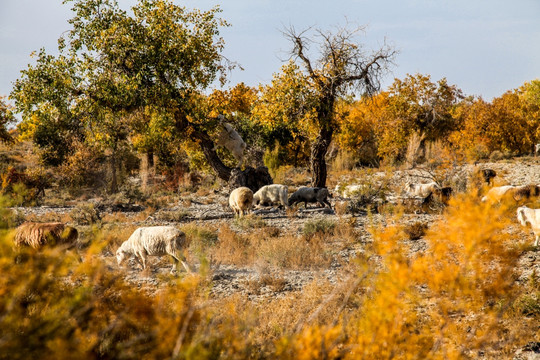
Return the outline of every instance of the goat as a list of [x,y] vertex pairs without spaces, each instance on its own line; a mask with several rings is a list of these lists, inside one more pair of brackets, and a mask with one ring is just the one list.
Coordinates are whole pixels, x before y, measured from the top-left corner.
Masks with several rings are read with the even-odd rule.
[[221,115],[219,116],[221,128],[214,149],[215,150],[217,146],[222,146],[231,152],[234,157],[238,162],[237,167],[241,167],[244,159],[244,152],[246,148],[246,144],[239,135],[234,129],[230,123],[222,122],[226,119]]
[[359,184],[354,184],[350,185],[337,185],[334,190],[335,192],[339,193],[345,198],[350,198],[350,197],[358,194],[362,191],[368,188],[368,186],[367,185]]
[[520,186],[515,188],[511,190],[514,200],[518,202],[523,200],[527,200],[533,197],[536,197],[540,195],[540,186],[536,185],[523,185],[525,186]]
[[495,171],[491,169],[482,169],[481,172],[483,178],[485,182],[489,185],[491,185],[492,179],[497,175]]
[[435,190],[440,189],[440,187],[437,183],[433,181],[433,182],[422,184],[418,184],[407,182],[405,186],[405,191],[410,194],[420,197],[425,198],[435,191]]
[[506,185],[504,186],[494,187],[489,190],[484,197],[482,197],[481,201],[484,202],[500,202],[511,190],[516,188],[516,186],[510,185]]
[[535,241],[534,246],[537,247],[540,239],[540,209],[533,209],[526,207],[519,207],[517,210],[517,218],[521,225],[526,226],[530,222],[532,229],[535,236]]

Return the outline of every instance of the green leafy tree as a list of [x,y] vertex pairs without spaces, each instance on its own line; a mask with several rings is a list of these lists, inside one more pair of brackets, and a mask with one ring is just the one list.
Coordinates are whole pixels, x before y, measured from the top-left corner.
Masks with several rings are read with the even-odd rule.
[[15,123],[16,120],[14,116],[10,107],[4,99],[5,98],[0,96],[0,141],[7,142],[12,142],[13,140],[10,135],[7,128],[8,125]]
[[278,162],[282,164],[292,164],[296,166],[309,157],[309,148],[307,155],[304,150],[305,144],[315,139],[316,129],[312,128],[317,98],[315,94],[310,87],[308,80],[297,65],[293,62],[289,62],[282,67],[280,72],[274,75],[271,84],[260,87],[260,96],[256,102],[253,111],[253,121],[262,126],[261,142],[266,149],[272,149],[276,146],[279,157]]
[[[217,16],[220,11],[217,7],[208,11],[188,10],[167,0],[140,0],[132,9],[132,14],[120,9],[115,0],[64,0],[73,5],[74,16],[69,22],[73,27],[59,42],[60,55],[54,57],[41,50],[35,65],[30,65],[17,82],[11,95],[16,100],[16,108],[23,116],[21,131],[36,141],[43,130],[54,129],[59,124],[60,134],[75,130],[83,142],[98,142],[109,154],[109,161],[113,170],[119,165],[120,155],[133,137],[139,150],[152,153],[161,135],[183,140],[189,138],[199,143],[209,163],[222,178],[228,178],[231,169],[223,164],[213,149],[213,144],[207,132],[210,126],[205,111],[201,110],[199,93],[219,78],[222,82],[230,64],[220,55],[225,43],[219,35],[219,28],[228,24]],[[56,150],[53,164],[61,163],[68,155],[60,149],[69,149],[69,145],[61,142],[68,137],[62,137],[52,144],[36,144],[43,148],[49,147]],[[116,181],[114,171],[110,187],[115,191]]]

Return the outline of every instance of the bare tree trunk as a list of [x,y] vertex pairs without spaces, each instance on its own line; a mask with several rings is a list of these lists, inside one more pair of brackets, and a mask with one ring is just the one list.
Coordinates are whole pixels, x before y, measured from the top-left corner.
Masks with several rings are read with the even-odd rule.
[[148,170],[150,172],[152,172],[155,164],[154,161],[154,154],[153,150],[148,150],[146,154]]
[[320,130],[318,135],[311,147],[311,160],[312,182],[312,187],[326,187],[327,172],[326,159],[326,154],[332,139],[333,133],[333,128],[330,126],[323,126]]
[[116,155],[116,151],[114,150],[113,149],[110,160],[111,172],[111,181],[110,192],[115,194],[118,190],[117,174]]
[[151,150],[144,154],[139,155],[140,163],[140,169],[139,173],[141,180],[141,185],[143,190],[146,190],[151,182],[154,178],[155,174],[154,164],[155,166],[153,150],[152,152]]
[[140,160],[139,174],[141,181],[141,186],[143,190],[146,190],[148,185],[148,180],[149,176],[148,171],[148,158],[145,153],[138,156]]
[[[214,149],[215,145],[213,141],[205,131],[200,129],[195,129],[191,133],[191,140],[198,141],[208,163],[214,170],[220,179],[228,181],[231,175],[232,169],[224,164],[218,156]],[[194,128],[195,126],[188,121],[184,114],[180,113],[176,113],[176,127],[179,132],[185,132],[187,128]]]
[[335,96],[331,89],[328,93],[324,93],[320,99],[317,111],[317,119],[319,127],[319,132],[317,137],[311,147],[311,154],[312,186],[315,187],[326,187],[327,172],[326,159],[326,155],[332,139],[334,128],[333,120]]
[[220,179],[228,181],[230,177],[232,169],[224,164],[218,156],[214,148],[214,143],[206,133],[202,131],[197,130],[193,132],[192,136],[199,141],[204,154],[209,164],[214,170]]

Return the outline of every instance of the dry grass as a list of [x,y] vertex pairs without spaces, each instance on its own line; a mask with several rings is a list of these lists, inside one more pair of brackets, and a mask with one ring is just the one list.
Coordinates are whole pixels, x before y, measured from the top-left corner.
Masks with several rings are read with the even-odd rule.
[[[474,357],[481,353],[490,358],[511,357],[515,349],[537,339],[539,326],[538,281],[533,277],[527,284],[518,285],[515,280],[516,263],[524,248],[506,229],[515,225],[514,213],[502,205],[489,207],[478,203],[475,199],[459,197],[451,201],[448,211],[422,235],[429,249],[412,258],[408,254],[407,235],[401,224],[371,227],[375,240],[372,246],[364,247],[365,255],[339,274],[340,280],[336,285],[317,277],[300,291],[286,291],[290,284],[284,270],[327,269],[338,251],[357,242],[354,218],[344,217],[313,232],[309,238],[269,226],[236,231],[225,222],[211,227],[189,223],[182,228],[191,242],[190,249],[227,264],[262,267],[261,276],[247,285],[251,293],[281,292],[285,296],[252,303],[240,295],[218,300],[208,300],[208,285],[188,277],[181,281],[160,279],[164,286],[150,295],[121,281],[126,274],[100,265],[100,258],[91,255],[112,252],[137,226],[106,222],[100,232],[88,233],[93,240],[80,265],[75,258],[62,259],[61,253],[32,258],[22,266],[13,263],[9,242],[1,242],[0,266],[9,280],[0,281],[0,289],[5,295],[0,304],[10,315],[1,319],[5,335],[10,337],[13,346],[29,338],[29,346],[22,348],[0,347],[8,356],[22,350],[28,356],[45,351],[59,354],[56,347],[45,348],[25,331],[36,331],[48,340],[81,357],[89,356],[87,349],[70,332],[94,339],[107,356],[119,357],[108,341],[115,341],[123,351],[132,351],[130,358],[140,358],[142,351],[127,344],[138,343],[146,352],[155,351],[150,358],[163,358],[173,353],[178,338],[184,339],[178,353],[187,358],[196,353],[205,358],[225,357],[230,358],[406,358],[411,354],[422,358],[445,359]],[[117,338],[106,330],[123,326]],[[90,317],[71,309],[93,309]],[[141,334],[148,337],[144,343],[137,342]],[[32,289],[29,293],[17,293],[18,289]],[[43,333],[40,323],[52,330]],[[42,271],[27,271],[34,266]],[[154,350],[146,347],[149,340]],[[24,319],[35,321],[35,326]]]
[[25,221],[40,222],[55,222],[70,223],[74,222],[70,214],[64,213],[59,213],[52,211],[48,212],[41,214],[36,213],[32,214],[25,215]]
[[328,267],[337,251],[355,241],[356,235],[351,224],[342,223],[343,226],[336,227],[336,223],[333,222],[309,232],[309,235],[299,235],[288,233],[284,234],[272,227],[266,227],[250,232],[237,233],[227,224],[221,225],[218,232],[218,242],[213,248],[207,248],[207,255],[217,262],[244,267],[262,263],[273,268],[282,269],[315,269]]

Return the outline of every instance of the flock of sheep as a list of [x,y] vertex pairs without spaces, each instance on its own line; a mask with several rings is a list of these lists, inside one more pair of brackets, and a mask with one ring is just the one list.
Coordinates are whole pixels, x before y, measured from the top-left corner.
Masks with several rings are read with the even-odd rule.
[[288,186],[279,184],[271,184],[262,187],[254,193],[248,187],[240,187],[233,190],[229,197],[229,204],[235,215],[242,216],[246,214],[251,210],[253,206],[260,207],[260,206],[277,205],[287,208],[303,201],[305,208],[310,203],[318,203],[324,208],[327,204],[330,209],[332,207],[328,200],[329,194],[328,189],[324,188],[302,186],[288,198]]
[[[265,185],[254,193],[248,187],[240,187],[233,190],[229,197],[229,204],[236,217],[246,215],[254,207],[277,205],[286,208],[303,202],[305,207],[310,203],[318,203],[324,208],[327,204],[331,209],[331,205],[328,200],[329,194],[328,189],[315,187],[301,187],[288,198],[288,187],[280,184]],[[506,199],[512,199],[517,202],[540,196],[540,185],[525,185],[521,186],[505,185],[490,188],[480,201],[492,203],[500,202]],[[424,199],[424,203],[435,196],[446,203],[452,193],[452,187],[442,187],[434,181],[427,183],[417,183],[407,182],[404,189],[407,194]],[[540,240],[540,209],[533,209],[523,206],[517,209],[517,218],[521,225],[526,226],[530,224],[536,238],[533,246],[537,247]],[[366,185],[347,185],[343,187],[338,185],[335,190],[347,198],[351,197],[364,189]],[[482,169],[479,173],[488,186],[492,185],[492,181],[497,173],[491,169]]]
[[[141,268],[145,270],[148,256],[159,256],[170,255],[174,263],[171,272],[175,271],[180,262],[187,272],[192,272],[182,252],[187,246],[185,234],[173,226],[138,227],[132,234],[116,251],[116,258],[119,266],[129,258],[134,257]],[[287,185],[273,184],[264,186],[254,193],[248,187],[240,187],[233,190],[229,196],[229,205],[235,215],[240,217],[249,213],[253,207],[270,206],[276,205],[286,209],[301,202],[306,208],[308,203],[318,203],[323,207],[332,207],[328,199],[330,194],[327,188],[311,187],[302,186],[289,197]],[[26,222],[18,227],[15,233],[14,242],[17,247],[26,246],[37,249],[47,246],[59,246],[72,247],[78,239],[77,229],[60,223],[46,223]],[[506,186],[491,187],[482,199],[482,202],[499,202],[507,198],[512,198],[517,201],[540,196],[540,185],[530,185],[522,186],[504,185]],[[448,187],[441,187],[435,182],[419,184],[420,183],[405,183],[405,191],[410,195],[427,199],[435,195],[443,198],[451,196],[452,189]],[[538,246],[540,239],[540,209],[533,209],[523,206],[517,209],[517,218],[520,224],[524,226],[531,225],[535,238],[534,247]],[[349,197],[362,190],[363,185],[348,185],[344,187],[335,188],[345,197]],[[485,169],[480,172],[485,182],[491,185],[492,179],[497,175],[493,170]]]

